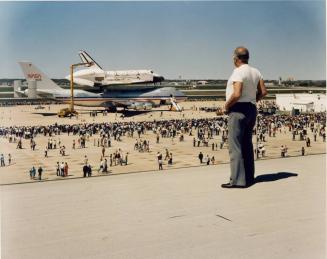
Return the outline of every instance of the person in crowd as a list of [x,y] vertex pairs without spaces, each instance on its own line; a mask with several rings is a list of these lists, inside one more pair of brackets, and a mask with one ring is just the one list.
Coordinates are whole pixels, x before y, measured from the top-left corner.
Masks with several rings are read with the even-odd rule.
[[42,179],[42,175],[43,169],[41,166],[39,166],[38,171],[38,180],[41,180]]
[[200,163],[201,165],[203,162],[203,158],[204,156],[202,152],[200,152],[198,156]]
[[158,162],[159,170],[163,170],[163,159],[162,161],[163,157],[162,155],[159,151],[157,154],[157,158]]

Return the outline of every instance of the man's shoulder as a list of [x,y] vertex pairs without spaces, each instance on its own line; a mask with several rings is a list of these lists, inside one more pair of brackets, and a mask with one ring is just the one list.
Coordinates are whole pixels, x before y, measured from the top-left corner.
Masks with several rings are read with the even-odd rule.
[[238,67],[234,68],[233,75],[233,76],[237,76],[241,75],[243,76],[249,73],[252,69],[252,67],[251,67],[247,64],[243,64],[245,65],[242,65]]
[[250,74],[255,75],[260,78],[262,78],[261,72],[258,70],[260,69],[258,69],[247,64],[248,65],[243,65],[237,68],[238,70],[239,68],[238,73],[244,74],[243,75],[245,76]]
[[234,69],[234,71],[248,71],[250,70],[254,71],[258,71],[258,72],[260,71],[256,68],[248,64],[244,64]]
[[254,67],[249,66],[252,71],[256,73],[261,75],[260,71],[258,71],[260,70]]

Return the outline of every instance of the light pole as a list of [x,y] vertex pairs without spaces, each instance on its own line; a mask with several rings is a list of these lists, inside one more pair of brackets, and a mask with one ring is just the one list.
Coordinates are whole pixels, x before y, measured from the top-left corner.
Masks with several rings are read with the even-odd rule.
[[77,114],[77,111],[74,110],[74,81],[73,83],[74,78],[73,76],[74,68],[80,66],[90,65],[89,61],[85,63],[80,63],[72,64],[70,67],[70,93],[71,97],[70,104],[69,108],[66,108],[62,109],[58,112],[58,116],[61,117],[65,117],[75,115]]
[[78,113],[74,110],[74,81],[73,83],[74,78],[73,76],[74,68],[80,66],[90,65],[90,63],[88,62],[84,63],[80,63],[72,64],[70,67],[70,85],[71,95],[70,112],[74,114]]
[[70,68],[70,85],[71,97],[70,110],[73,114],[74,110],[74,86],[73,79],[74,65],[71,65]]

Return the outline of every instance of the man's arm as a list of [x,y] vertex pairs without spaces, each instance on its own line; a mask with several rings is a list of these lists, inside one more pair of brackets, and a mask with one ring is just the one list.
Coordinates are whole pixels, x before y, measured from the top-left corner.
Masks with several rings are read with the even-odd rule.
[[258,83],[257,88],[256,100],[257,102],[263,98],[263,97],[267,95],[267,90],[265,86],[264,81],[263,79],[260,79]]
[[224,111],[227,112],[240,98],[242,94],[243,84],[242,82],[233,82],[233,93],[230,97],[226,102],[224,106]]

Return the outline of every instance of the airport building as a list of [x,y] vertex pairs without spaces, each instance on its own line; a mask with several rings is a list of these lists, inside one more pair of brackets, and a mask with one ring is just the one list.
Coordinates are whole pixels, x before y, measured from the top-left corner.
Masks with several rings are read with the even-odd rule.
[[276,103],[281,111],[289,111],[296,110],[300,112],[325,112],[326,110],[326,95],[324,94],[276,94]]

